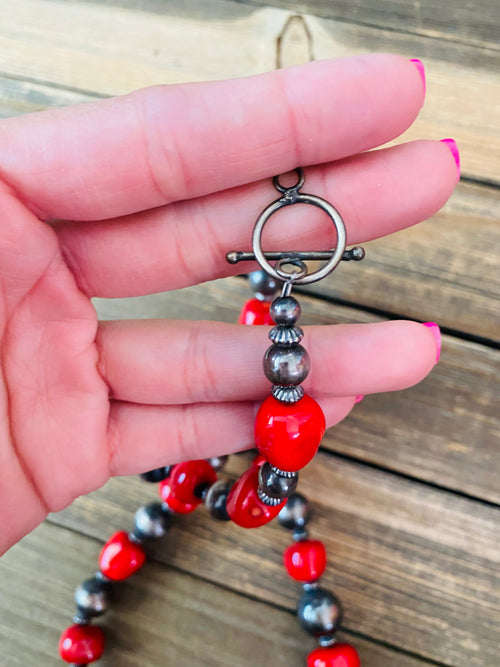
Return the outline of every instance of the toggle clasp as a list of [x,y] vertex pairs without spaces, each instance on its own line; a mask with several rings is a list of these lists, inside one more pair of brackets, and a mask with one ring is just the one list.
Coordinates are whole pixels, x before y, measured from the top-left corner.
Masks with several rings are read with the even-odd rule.
[[[226,258],[229,263],[234,264],[244,261],[256,260],[264,271],[280,282],[287,281],[287,272],[280,268],[287,263],[297,266],[301,269],[293,278],[293,283],[297,285],[309,284],[322,279],[334,270],[340,261],[361,261],[365,255],[364,248],[356,247],[346,251],[346,232],[343,220],[337,209],[327,201],[314,195],[299,192],[305,180],[302,168],[296,168],[298,179],[294,186],[286,187],[281,184],[278,176],[273,177],[273,183],[275,187],[282,195],[279,199],[271,203],[260,215],[255,224],[252,236],[252,252],[231,251],[227,253]],[[266,252],[262,251],[262,235],[264,226],[271,216],[283,207],[296,204],[308,204],[313,205],[325,211],[332,221],[336,229],[337,235],[337,245],[334,249],[323,251],[288,251]],[[319,269],[309,274],[307,267],[304,262],[308,260],[323,260],[327,263]],[[277,263],[274,267],[269,262],[277,259]]]

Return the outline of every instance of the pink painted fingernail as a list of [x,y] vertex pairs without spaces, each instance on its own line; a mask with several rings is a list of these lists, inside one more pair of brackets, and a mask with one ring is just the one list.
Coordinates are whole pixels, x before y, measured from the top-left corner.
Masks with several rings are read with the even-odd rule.
[[435,339],[436,345],[436,364],[439,360],[441,351],[441,333],[438,324],[431,322],[427,322],[423,325],[430,329]]
[[460,157],[459,150],[457,144],[454,139],[450,138],[441,139],[441,143],[444,143],[448,147],[454,158],[456,164],[457,170],[457,182],[459,181],[461,172],[460,161]]
[[425,69],[424,65],[422,61],[418,59],[410,59],[410,61],[414,64],[418,71],[421,77],[423,85],[424,94],[425,96],[426,90],[426,80]]
[[356,395],[355,398],[355,404],[359,403],[360,402],[364,399],[364,395]]

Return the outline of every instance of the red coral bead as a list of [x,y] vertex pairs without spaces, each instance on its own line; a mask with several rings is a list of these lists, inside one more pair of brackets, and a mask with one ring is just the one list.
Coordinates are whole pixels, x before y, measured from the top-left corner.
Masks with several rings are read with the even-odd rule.
[[192,512],[197,508],[201,501],[199,498],[195,503],[185,503],[179,500],[175,495],[170,484],[170,480],[166,479],[159,484],[159,492],[162,499],[172,511],[181,514],[187,514]]
[[299,470],[309,463],[316,453],[326,428],[324,413],[317,402],[306,395],[295,404],[285,404],[270,396],[262,403],[257,414],[255,425],[255,434],[256,446],[272,465],[284,471],[295,471]]
[[325,572],[327,558],[326,551],[324,544],[317,540],[303,540],[289,546],[284,552],[283,556],[284,564],[289,575],[297,581],[306,582],[316,581]]
[[250,300],[244,305],[238,320],[238,324],[253,325],[273,325],[274,323],[270,314],[270,302],[264,302],[257,299]]
[[357,651],[350,644],[336,644],[327,648],[320,648],[315,650],[308,656],[307,663],[307,667],[360,667],[361,663]]
[[144,563],[146,559],[146,555],[144,549],[138,544],[132,541],[124,530],[113,535],[104,546],[99,557],[99,565],[103,574],[110,579],[115,581],[119,581],[127,578],[136,572]]
[[270,506],[262,502],[257,495],[259,466],[251,466],[234,484],[228,495],[226,504],[227,512],[233,522],[242,527],[249,528],[258,527],[263,525],[275,518],[286,502],[286,500],[276,506]]
[[205,460],[192,460],[177,464],[173,468],[168,479],[171,492],[180,503],[199,505],[202,501],[195,491],[200,487],[204,485],[212,485],[217,479],[217,474],[211,465]]
[[105,638],[102,630],[99,626],[77,624],[69,627],[62,634],[59,641],[59,651],[61,658],[67,662],[81,664],[88,664],[100,659],[104,651]]

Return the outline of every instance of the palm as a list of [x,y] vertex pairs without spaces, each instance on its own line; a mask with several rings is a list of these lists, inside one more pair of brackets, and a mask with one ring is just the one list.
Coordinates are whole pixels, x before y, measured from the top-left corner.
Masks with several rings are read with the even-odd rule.
[[[133,296],[177,288],[232,273],[223,256],[230,249],[248,247],[251,222],[273,194],[268,177],[302,165],[316,165],[307,170],[307,189],[336,203],[347,223],[349,243],[357,243],[401,229],[432,215],[448,199],[457,178],[450,151],[438,142],[419,142],[357,155],[398,135],[414,120],[422,101],[422,82],[412,63],[389,55],[341,61],[327,61],[246,80],[147,90],[125,98],[0,122],[0,266],[3,390],[0,441],[2,552],[43,519],[47,512],[61,509],[80,494],[96,489],[112,474],[130,474],[183,459],[221,454],[249,447],[256,404],[270,389],[260,369],[265,336],[254,328],[213,323],[139,322],[99,323],[89,298]],[[427,328],[409,321],[308,329],[305,340],[315,369],[305,388],[317,395],[330,426],[350,412],[356,394],[399,389],[420,381],[436,362],[435,340]],[[335,243],[320,218],[292,214],[287,225],[287,239],[305,248]],[[273,230],[266,242],[283,244]],[[359,99],[370,99],[369,115]],[[68,220],[51,225],[42,220]]]
[[8,238],[10,247],[30,246],[30,254],[8,252],[4,245],[2,256],[3,275],[10,278],[2,320],[3,379],[2,406],[3,421],[1,439],[10,448],[5,452],[11,473],[16,472],[16,492],[21,496],[24,508],[29,506],[35,523],[46,510],[55,511],[67,505],[75,496],[88,491],[107,479],[109,469],[106,458],[106,428],[109,410],[108,389],[97,368],[98,357],[95,342],[97,318],[89,299],[80,292],[70,271],[62,258],[56,233],[8,194],[3,193],[1,207],[4,212],[10,212],[3,229],[4,241]]

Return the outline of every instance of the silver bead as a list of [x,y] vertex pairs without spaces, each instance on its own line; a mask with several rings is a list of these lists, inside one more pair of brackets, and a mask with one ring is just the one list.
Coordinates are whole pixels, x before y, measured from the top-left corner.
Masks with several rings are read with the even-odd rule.
[[88,618],[101,615],[105,613],[109,607],[110,590],[111,590],[110,584],[94,577],[84,581],[76,588],[74,597],[79,613],[79,618]]
[[171,521],[169,513],[164,510],[161,503],[156,502],[140,507],[135,514],[135,536],[140,539],[149,538],[158,538],[163,536],[170,527]]
[[207,492],[204,502],[212,517],[218,520],[229,521],[230,519],[229,515],[227,514],[226,503],[228,495],[234,483],[234,480],[226,479],[220,479],[211,485]]
[[291,386],[273,385],[271,392],[274,398],[284,403],[295,403],[299,401],[304,395],[304,389],[299,385],[295,386]]
[[290,348],[284,348],[273,345],[268,348],[265,354],[263,364],[264,372],[267,378],[275,384],[282,385],[298,385],[307,377],[310,367],[309,356],[305,348],[300,345]]
[[292,327],[279,325],[272,328],[268,335],[272,342],[282,347],[289,347],[299,344],[304,334],[302,329],[299,327]]
[[333,633],[341,623],[343,612],[340,600],[332,593],[320,587],[304,592],[298,604],[297,612],[299,620],[303,628],[312,635],[318,637]]
[[272,318],[275,323],[281,325],[293,326],[298,320],[301,314],[301,308],[299,303],[293,296],[280,297],[275,298],[271,305],[270,312]]
[[259,486],[257,490],[257,494],[260,500],[265,504],[271,506],[276,506],[282,503],[283,499],[278,498],[269,496],[268,494],[264,492],[260,486]]
[[262,301],[271,301],[280,287],[280,285],[277,280],[270,276],[263,270],[259,270],[250,273],[248,277],[250,286],[256,298]]
[[287,502],[278,515],[278,521],[283,527],[294,531],[304,529],[310,518],[310,513],[307,499],[301,494],[296,492],[288,498]]
[[227,462],[229,457],[228,455],[221,455],[221,456],[206,458],[207,462],[213,467],[215,471],[219,471],[223,469]]
[[267,502],[267,504],[277,504],[292,494],[296,489],[298,481],[298,472],[292,473],[280,471],[272,466],[269,462],[265,462],[259,469],[258,478],[259,485],[258,490],[259,496],[265,502],[263,496],[270,499],[275,499],[279,501],[276,503]]

